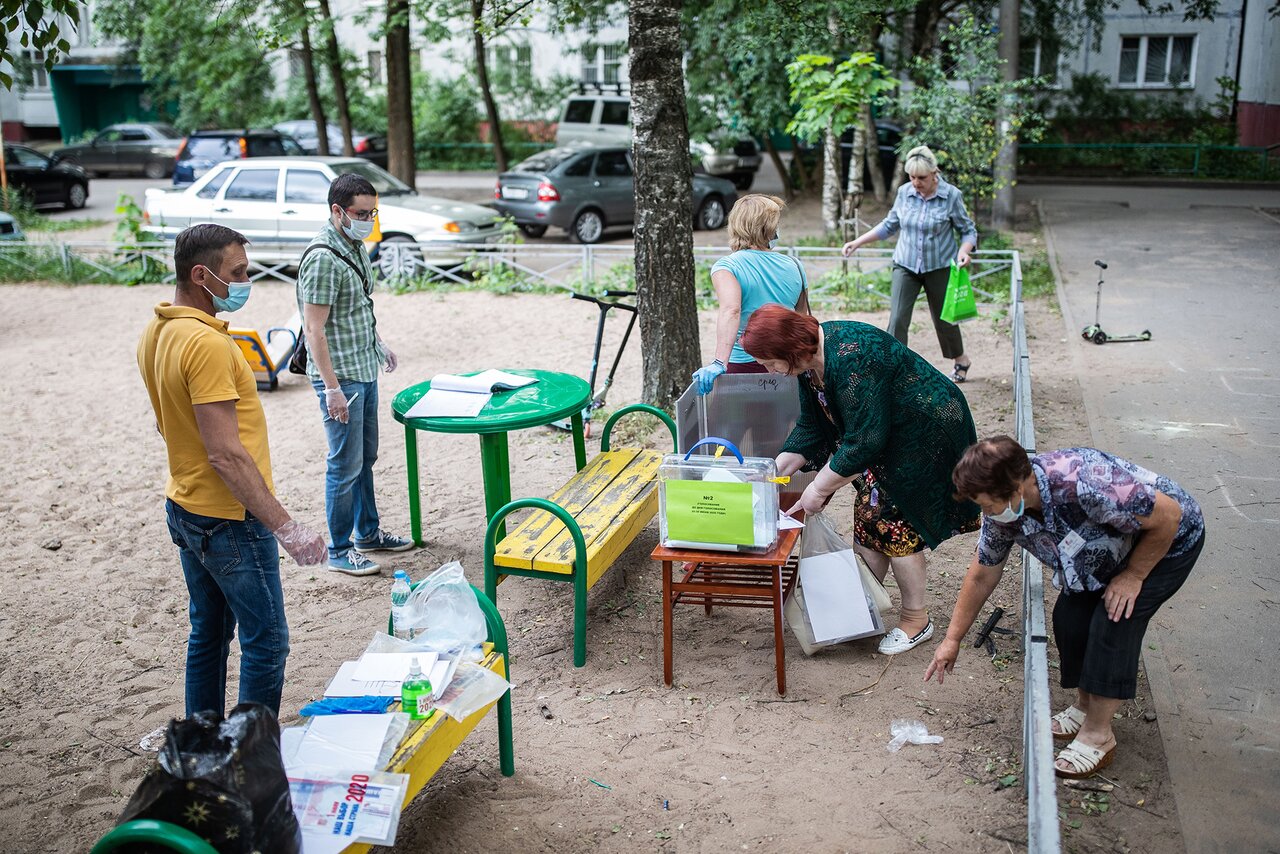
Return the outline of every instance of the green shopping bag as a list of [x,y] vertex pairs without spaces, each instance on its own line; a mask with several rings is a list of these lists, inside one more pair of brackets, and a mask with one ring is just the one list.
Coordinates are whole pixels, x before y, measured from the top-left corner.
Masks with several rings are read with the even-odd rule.
[[978,314],[968,268],[961,268],[951,262],[949,279],[943,307],[940,314],[942,320],[951,323],[958,323],[975,318]]

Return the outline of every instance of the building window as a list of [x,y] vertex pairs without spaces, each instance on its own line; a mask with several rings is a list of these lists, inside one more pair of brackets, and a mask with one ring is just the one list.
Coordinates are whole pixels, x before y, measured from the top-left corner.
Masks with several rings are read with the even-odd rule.
[[27,90],[49,90],[48,72],[45,66],[43,52],[29,49],[19,52],[18,72],[17,76],[22,86]]
[[385,84],[383,54],[381,51],[367,51],[367,73],[370,84],[374,86],[379,86]]
[[589,42],[583,46],[581,71],[582,83],[607,84],[617,84],[627,82],[626,60],[627,52],[625,43],[598,44]]
[[1118,83],[1122,86],[1152,87],[1194,86],[1194,71],[1196,40],[1194,36],[1124,36],[1122,39]]
[[530,45],[498,44],[490,46],[488,60],[491,80],[500,88],[511,90],[527,85],[532,79],[532,53]]
[[1043,77],[1049,86],[1057,88],[1059,81],[1059,54],[1056,46],[1045,44],[1042,40],[1022,41],[1019,63],[1019,74],[1022,78]]

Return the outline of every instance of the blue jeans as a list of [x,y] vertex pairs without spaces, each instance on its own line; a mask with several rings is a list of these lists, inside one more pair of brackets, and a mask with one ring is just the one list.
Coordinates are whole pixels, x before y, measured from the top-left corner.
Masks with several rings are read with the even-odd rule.
[[[313,382],[318,394],[328,445],[326,481],[326,514],[330,536],[329,559],[341,558],[353,547],[353,538],[357,542],[373,539],[377,534],[380,524],[374,493],[372,468],[378,453],[378,382],[365,383],[342,380],[339,385],[349,402],[349,418],[346,424],[338,422],[329,416],[322,382]],[[358,392],[359,396],[351,403],[352,397]]]
[[250,514],[242,522],[193,514],[169,499],[165,507],[171,538],[177,546],[190,598],[189,613],[191,626],[186,665],[186,716],[208,710],[224,713],[228,658],[237,623],[240,629],[241,665],[238,702],[263,703],[278,715],[289,644],[280,577],[278,544],[268,528]]

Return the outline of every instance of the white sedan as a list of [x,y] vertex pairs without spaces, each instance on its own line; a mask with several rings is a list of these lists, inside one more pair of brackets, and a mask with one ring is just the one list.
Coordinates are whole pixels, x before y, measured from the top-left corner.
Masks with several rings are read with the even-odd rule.
[[159,238],[170,240],[191,224],[214,222],[237,230],[251,240],[250,257],[261,264],[282,264],[299,258],[303,249],[329,219],[328,191],[331,181],[340,174],[355,173],[369,180],[378,194],[377,226],[368,244],[383,275],[412,274],[423,260],[436,267],[458,265],[466,251],[449,251],[447,244],[485,244],[499,240],[502,234],[502,217],[488,207],[420,194],[384,170],[360,158],[297,156],[283,158],[247,158],[219,163],[187,188],[147,188],[144,206],[144,227]]

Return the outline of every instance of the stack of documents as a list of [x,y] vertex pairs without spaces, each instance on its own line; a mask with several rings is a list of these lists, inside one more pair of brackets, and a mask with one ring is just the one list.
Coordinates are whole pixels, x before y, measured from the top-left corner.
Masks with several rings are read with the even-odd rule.
[[436,652],[420,651],[407,653],[365,653],[359,661],[349,661],[343,663],[325,691],[324,697],[354,697],[371,696],[400,698],[402,681],[408,674],[414,657],[431,682],[434,697],[438,698],[448,686],[457,667],[459,659],[440,658]]
[[438,375],[431,380],[431,389],[404,414],[408,418],[476,417],[492,398],[492,393],[517,389],[536,383],[537,379],[491,369],[472,376]]

